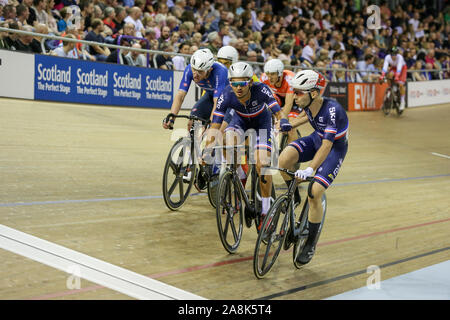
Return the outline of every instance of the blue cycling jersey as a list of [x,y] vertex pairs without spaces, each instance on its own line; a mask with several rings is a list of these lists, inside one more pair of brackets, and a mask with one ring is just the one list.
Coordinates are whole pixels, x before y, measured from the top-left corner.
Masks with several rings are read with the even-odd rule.
[[227,109],[231,108],[235,110],[236,114],[243,118],[249,119],[255,118],[269,110],[275,113],[281,110],[269,87],[265,84],[258,82],[259,83],[254,82],[250,89],[250,97],[244,106],[238,99],[230,85],[227,86],[223,91],[218,100],[216,109],[213,114],[213,123],[222,123],[226,113]]
[[332,99],[324,97],[323,99],[323,103],[317,115],[313,117],[309,108],[304,109],[308,117],[310,123],[320,137],[334,142],[341,141],[346,141],[348,132],[349,122],[346,112],[342,106],[336,101]]
[[[208,92],[212,93],[214,98],[218,98],[221,93],[228,83],[228,70],[225,66],[215,61],[211,68],[212,69],[209,76],[205,79],[195,83],[196,85]],[[187,92],[188,91],[193,80],[193,75],[190,63],[185,69],[182,79],[180,83],[179,89]]]
[[316,181],[321,184],[324,188],[328,188],[332,183],[336,177],[345,158],[348,148],[348,132],[349,122],[345,110],[337,101],[328,98],[324,98],[323,103],[317,115],[313,118],[309,108],[304,109],[308,117],[310,123],[315,131],[309,135],[298,139],[290,143],[289,146],[294,147],[298,153],[298,162],[307,162],[312,160],[321,146],[324,139],[332,141],[333,145],[330,152],[317,170],[315,176]]

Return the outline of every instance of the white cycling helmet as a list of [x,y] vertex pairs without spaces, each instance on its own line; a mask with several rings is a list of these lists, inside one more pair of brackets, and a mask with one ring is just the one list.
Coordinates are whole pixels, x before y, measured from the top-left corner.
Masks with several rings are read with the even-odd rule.
[[195,53],[191,56],[190,63],[191,65],[194,69],[202,71],[206,71],[210,69],[214,63],[214,56],[210,50],[205,48],[206,49],[200,49],[194,52]]
[[325,87],[326,81],[324,77],[319,73],[315,71],[311,70],[301,70],[295,75],[291,81],[291,88],[306,91],[310,91],[314,89],[322,90]]
[[284,69],[284,65],[282,61],[278,59],[272,59],[268,61],[267,61],[264,66],[264,71],[266,74],[269,73],[274,73],[276,72],[280,77],[283,73]]
[[254,74],[253,70],[250,64],[243,62],[236,62],[238,63],[233,63],[230,67],[228,73],[228,77],[229,79],[236,78],[252,78]]
[[218,58],[229,60],[231,60],[233,64],[237,62],[239,58],[239,54],[237,50],[234,47],[230,46],[225,46],[221,48],[220,48],[217,54],[217,58],[220,59]]

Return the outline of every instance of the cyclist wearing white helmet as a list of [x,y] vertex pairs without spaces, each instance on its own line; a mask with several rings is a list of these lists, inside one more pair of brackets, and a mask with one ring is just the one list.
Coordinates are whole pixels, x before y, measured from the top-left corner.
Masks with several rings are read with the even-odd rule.
[[220,48],[217,54],[217,61],[221,63],[227,67],[228,68],[234,63],[238,62],[239,58],[239,54],[237,50],[234,47],[230,46],[225,46],[221,48]]
[[[179,88],[171,107],[171,113],[178,114],[192,81],[199,87],[203,89],[205,93],[196,103],[191,110],[191,114],[204,119],[210,119],[212,112],[215,108],[217,103],[217,99],[228,82],[228,73],[227,68],[214,60],[214,56],[209,49],[199,49],[191,56],[190,63],[185,69]],[[168,122],[163,121],[163,128],[167,129],[173,127],[174,120],[172,119]],[[191,122],[188,126],[190,129]]]
[[[322,75],[312,70],[302,70],[297,73],[292,80],[292,86],[298,106],[304,109],[311,125],[315,130],[312,134],[294,141],[285,148],[280,155],[279,162],[280,167],[293,170],[295,163],[311,161],[306,169],[296,171],[296,178],[302,180],[314,175],[314,181],[311,192],[313,197],[308,198],[310,208],[308,217],[309,225],[309,235],[305,247],[296,258],[296,265],[302,265],[307,263],[312,259],[318,239],[317,235],[323,217],[322,202],[322,195],[335,179],[347,153],[348,145],[348,130],[349,124],[345,109],[335,100],[321,96],[321,90],[325,87],[326,81]],[[290,185],[289,176],[282,174],[286,182]],[[298,189],[295,196],[298,203],[299,201]]]
[[[297,118],[301,112],[294,104],[294,95],[291,86],[291,81],[294,76],[293,72],[289,70],[284,70],[284,65],[282,61],[278,59],[271,59],[264,64],[264,73],[261,74],[261,81],[269,86],[283,111],[293,125],[293,120]],[[288,142],[298,139],[297,130],[292,130],[288,132]],[[294,128],[299,125],[292,126]]]
[[[249,146],[255,151],[256,167],[260,174],[262,166],[270,164],[272,147],[272,141],[271,137],[272,129],[272,113],[281,123],[281,131],[288,131],[292,128],[287,118],[284,118],[279,105],[268,86],[260,82],[253,82],[252,78],[254,73],[252,68],[248,63],[242,62],[238,62],[231,65],[229,72],[229,86],[226,87],[219,98],[216,110],[213,114],[213,118],[210,130],[208,133],[206,146],[210,148],[215,140],[214,132],[216,135],[222,123],[228,109],[234,109],[235,112],[228,126],[225,130],[225,139],[227,145],[234,145],[236,140],[239,144],[243,140],[247,131],[252,129],[256,131],[256,141],[251,141],[257,144]],[[272,177],[269,175],[264,175],[265,179],[260,179],[260,183],[262,199],[262,215],[268,212],[270,205],[270,194],[272,186]],[[262,221],[261,216],[256,217],[260,219],[259,226]]]

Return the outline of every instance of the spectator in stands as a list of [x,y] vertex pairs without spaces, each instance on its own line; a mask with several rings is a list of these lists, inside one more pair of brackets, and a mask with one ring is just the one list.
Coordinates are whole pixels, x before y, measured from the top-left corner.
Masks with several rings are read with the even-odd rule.
[[302,57],[309,62],[309,63],[314,64],[316,57],[316,52],[315,54],[316,46],[313,36],[308,39],[307,45],[303,48],[302,53]]
[[[31,44],[30,44],[34,53],[43,54],[44,54],[48,53],[51,49],[48,45],[44,40],[44,48],[42,48],[42,37],[40,36],[34,36],[32,41]],[[49,33],[47,25],[39,23],[35,24],[34,33],[47,34]]]
[[449,79],[450,77],[450,58],[449,54],[445,53],[446,54],[442,54],[440,59],[442,74],[442,78],[445,79]]
[[192,37],[190,41],[191,41],[192,45],[194,45],[198,47],[200,47],[202,43],[202,34],[199,32],[195,32]]
[[218,50],[222,47],[222,40],[218,32],[211,32],[208,36],[208,44],[207,48],[214,54],[212,55],[217,55]]
[[47,21],[48,19],[47,26],[50,34],[56,35],[60,34],[58,30],[57,24],[57,20],[54,16],[59,16],[59,12],[56,10],[52,11],[55,4],[54,0],[46,0],[45,10],[47,14]]
[[113,20],[112,20],[115,26],[114,30],[113,28],[113,33],[115,34],[124,27],[125,23],[124,19],[125,19],[127,15],[126,10],[123,6],[118,6],[114,8],[115,12]]
[[425,61],[426,63],[431,65],[432,67],[432,69],[439,69],[437,65],[436,64],[435,54],[435,50],[433,49],[429,49],[427,55],[425,57]]
[[3,16],[5,21],[9,21],[10,20],[15,21],[17,16],[17,14],[16,7],[10,3],[3,8]]
[[[77,59],[79,58],[78,53],[76,49],[76,42],[68,41],[63,41],[63,45],[58,47],[55,49],[51,51],[51,55],[56,56],[70,58]],[[72,34],[68,34],[64,37],[66,38],[75,39],[77,38]]]
[[19,24],[22,26],[28,25],[27,20],[29,16],[29,7],[28,7],[24,4],[20,4],[16,7],[17,17],[17,21],[21,23]]
[[94,18],[94,4],[92,1],[86,0],[82,0],[79,5],[81,12],[81,16],[85,18],[85,27],[88,31],[91,26],[91,23]]
[[49,1],[45,0],[34,0],[33,5],[34,10],[35,8],[36,16],[36,24],[41,24],[48,25],[48,15],[46,11],[47,3]]
[[29,15],[27,20],[27,24],[33,27],[36,20],[36,14],[37,14],[34,8],[33,7],[33,0],[23,0],[22,3],[23,4],[29,9]]
[[278,57],[278,59],[282,61],[285,66],[290,66],[291,64],[291,59],[290,57],[292,53],[291,50],[291,45],[287,43],[283,43],[281,47],[281,53]]
[[[113,49],[113,50],[108,56],[105,61],[111,63],[121,64],[128,65],[133,65],[131,60],[127,57],[127,55],[129,51],[128,50],[120,49]],[[132,45],[131,44],[128,39],[122,38],[121,37],[120,43],[121,46],[129,47]],[[119,44],[118,41],[118,37],[116,40],[116,44]]]
[[[147,67],[147,56],[141,52],[132,50],[130,50],[126,56],[127,58],[131,63],[131,65],[141,67]],[[138,49],[141,49],[142,47],[139,43],[135,43],[130,47]]]
[[[94,19],[91,24],[92,30],[86,35],[85,40],[87,41],[91,41],[100,43],[104,43],[105,41],[104,37],[100,34],[104,31],[104,25],[102,20],[98,19]],[[105,61],[111,53],[108,47],[103,47],[99,45],[93,45],[89,47],[89,54],[95,57],[97,61]]]
[[[8,44],[5,40],[8,34],[7,32],[1,31],[0,32],[0,49],[5,49],[9,50],[10,48]],[[5,28],[9,28],[9,26],[8,22],[4,21],[0,21],[0,27]]]
[[[16,51],[20,51],[30,53],[34,53],[31,44],[32,40],[33,42],[33,37],[34,36],[30,35],[20,34],[16,42],[16,46],[15,47]],[[33,32],[33,29],[30,25],[26,25],[22,27],[23,32],[24,31]]]
[[168,26],[164,26],[161,30],[161,35],[158,40],[159,44],[159,48],[161,48],[162,44],[168,42],[169,42],[171,35],[170,28]]
[[415,81],[423,81],[427,80],[425,73],[418,70],[422,70],[422,60],[417,60],[416,63],[413,68],[413,69],[417,70],[412,73],[412,79]]
[[374,64],[374,56],[370,54],[366,54],[363,61],[358,61],[356,65],[356,69],[361,70],[358,74],[357,78],[358,82],[373,82],[377,81],[378,77],[379,77],[376,71]]
[[115,11],[113,7],[106,7],[104,11],[104,17],[103,21],[104,25],[112,31],[112,33],[115,33],[119,30],[116,30],[116,26],[114,21],[115,17]]
[[[171,56],[167,54],[157,54],[155,58],[157,68],[168,70],[173,70],[174,67]],[[167,52],[173,52],[173,48],[171,44],[167,42],[161,44],[160,50]]]
[[[135,29],[135,25],[132,23],[125,23],[124,28],[123,26],[122,34],[125,35],[131,36],[135,37],[136,35]],[[120,29],[119,32],[120,34]]]
[[[5,36],[4,39],[6,46],[9,50],[11,50],[15,51],[18,45],[17,44],[18,39],[19,37],[18,33],[11,32]],[[20,30],[19,26],[17,21],[13,20],[7,20],[9,28],[9,29]]]
[[62,33],[63,32],[65,31],[68,25],[68,21],[72,15],[72,13],[69,7],[65,7],[60,10],[61,18],[58,22],[57,24],[58,28],[58,32]]
[[[186,67],[188,64],[188,58],[183,56],[182,56],[177,55],[172,57],[173,67],[174,65],[174,70],[183,71],[184,71]],[[179,47],[179,53],[182,54],[189,54],[190,47],[190,43],[188,42],[183,42]]]
[[143,24],[140,18],[142,16],[142,12],[140,8],[138,7],[131,7],[129,15],[123,20],[127,23],[132,23],[135,27],[136,36],[142,38],[142,32],[144,28]]
[[171,33],[175,32],[179,30],[178,21],[178,19],[176,17],[172,16],[168,16],[166,19],[166,26],[169,27],[169,32]]

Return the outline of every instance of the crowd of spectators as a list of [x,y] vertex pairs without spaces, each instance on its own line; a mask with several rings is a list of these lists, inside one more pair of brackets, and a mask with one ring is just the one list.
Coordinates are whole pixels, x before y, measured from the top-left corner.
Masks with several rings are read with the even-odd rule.
[[[68,41],[47,40],[42,47],[40,38],[12,33],[0,32],[0,48],[5,49],[48,54],[81,59],[86,59],[154,68],[183,70],[188,63],[187,56],[177,56],[172,53],[192,54],[198,48],[207,47],[215,54],[222,46],[231,45],[237,49],[241,60],[263,63],[274,57],[283,61],[287,68],[312,67],[319,68],[330,81],[375,81],[377,72],[381,70],[384,57],[391,46],[397,46],[404,57],[409,69],[419,70],[408,74],[410,80],[419,80],[448,78],[450,62],[449,51],[450,7],[437,8],[429,5],[429,1],[420,0],[404,1],[379,1],[379,25],[373,25],[373,12],[367,11],[368,1],[324,0],[289,0],[279,1],[257,0],[226,0],[218,1],[196,0],[12,0],[0,0],[0,26],[97,42],[96,46],[86,46]],[[164,51],[164,54],[148,54],[105,47],[102,43],[118,44],[130,47]],[[255,65],[255,70],[258,75],[263,69],[261,65]],[[335,70],[341,68],[356,69],[362,72]],[[446,2],[436,1],[438,6]],[[391,7],[389,3],[398,4]]]

